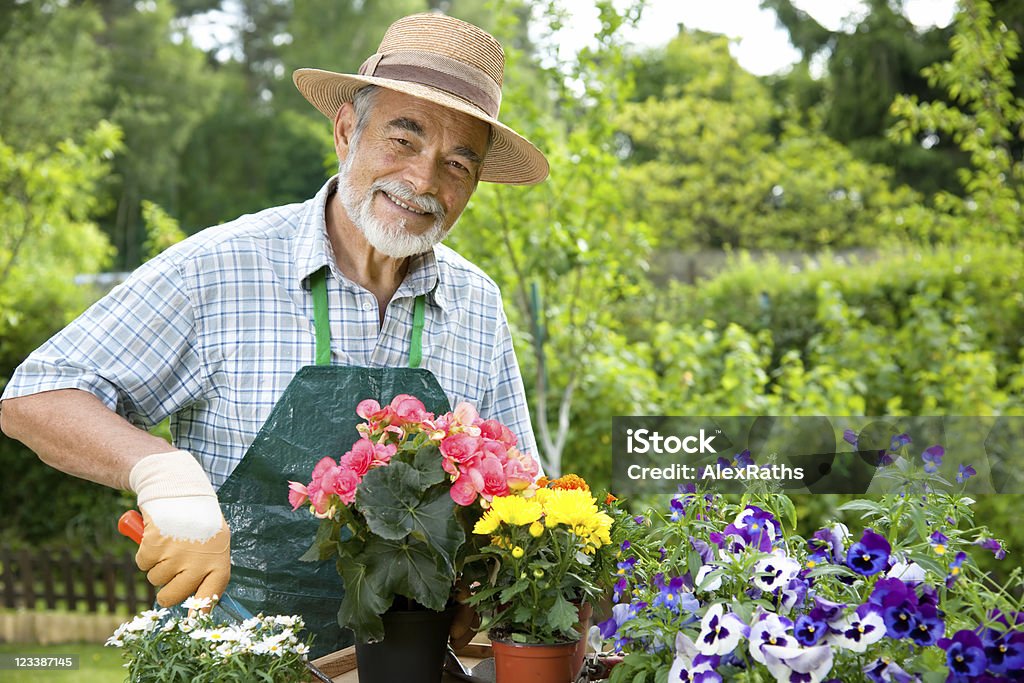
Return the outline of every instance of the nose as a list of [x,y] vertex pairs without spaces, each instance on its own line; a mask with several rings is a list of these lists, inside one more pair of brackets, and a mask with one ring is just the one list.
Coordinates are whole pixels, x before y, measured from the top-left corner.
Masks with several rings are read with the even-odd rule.
[[419,153],[409,160],[404,175],[415,193],[423,195],[427,194],[436,195],[439,190],[439,164],[434,155],[427,153]]

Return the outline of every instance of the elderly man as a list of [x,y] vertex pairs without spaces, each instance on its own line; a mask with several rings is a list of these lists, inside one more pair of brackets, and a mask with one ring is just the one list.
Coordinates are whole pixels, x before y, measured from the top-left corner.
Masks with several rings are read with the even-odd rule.
[[[533,145],[497,120],[504,58],[500,43],[479,28],[440,14],[422,14],[397,20],[356,76],[302,68],[293,77],[300,92],[333,122],[339,172],[309,202],[269,209],[199,233],[153,259],[28,358],[4,390],[1,416],[3,432],[28,444],[47,464],[76,476],[135,492],[147,526],[137,558],[166,605],[227,590],[253,612],[304,614],[323,653],[346,643],[336,620],[338,582],[333,567],[311,568],[296,560],[313,537],[316,522],[287,507],[287,480],[303,478],[323,454],[344,452],[355,438],[355,406],[361,399],[413,394],[438,413],[463,400],[513,429],[524,452],[536,453],[523,386],[497,286],[480,270],[440,243],[455,224],[480,181],[531,185],[547,177],[547,160]],[[169,416],[174,447],[144,430]]]

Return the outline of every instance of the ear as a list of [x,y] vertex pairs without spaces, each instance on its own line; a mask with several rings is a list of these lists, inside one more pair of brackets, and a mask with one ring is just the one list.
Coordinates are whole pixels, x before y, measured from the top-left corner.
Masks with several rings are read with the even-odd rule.
[[355,129],[356,118],[353,105],[349,102],[342,104],[337,113],[334,120],[334,143],[339,163],[344,161],[350,149],[350,139]]

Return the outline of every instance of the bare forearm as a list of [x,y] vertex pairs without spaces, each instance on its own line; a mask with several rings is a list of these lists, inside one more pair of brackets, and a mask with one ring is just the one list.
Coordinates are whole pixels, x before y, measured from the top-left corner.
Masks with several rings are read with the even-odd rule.
[[0,429],[9,436],[22,442],[31,449],[48,465],[72,475],[116,488],[128,488],[128,475],[135,463],[144,456],[175,450],[166,441],[134,426],[111,410],[91,393],[74,389],[45,392],[23,397],[4,400],[0,412]]

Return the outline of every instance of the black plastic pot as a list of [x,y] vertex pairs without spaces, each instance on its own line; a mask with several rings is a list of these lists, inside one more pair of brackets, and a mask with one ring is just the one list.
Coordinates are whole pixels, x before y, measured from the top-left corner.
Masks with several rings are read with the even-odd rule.
[[446,654],[449,631],[455,610],[451,608],[443,612],[422,609],[413,611],[391,610],[382,615],[385,637],[381,642],[369,644],[356,644],[359,683],[439,683],[442,675]]

